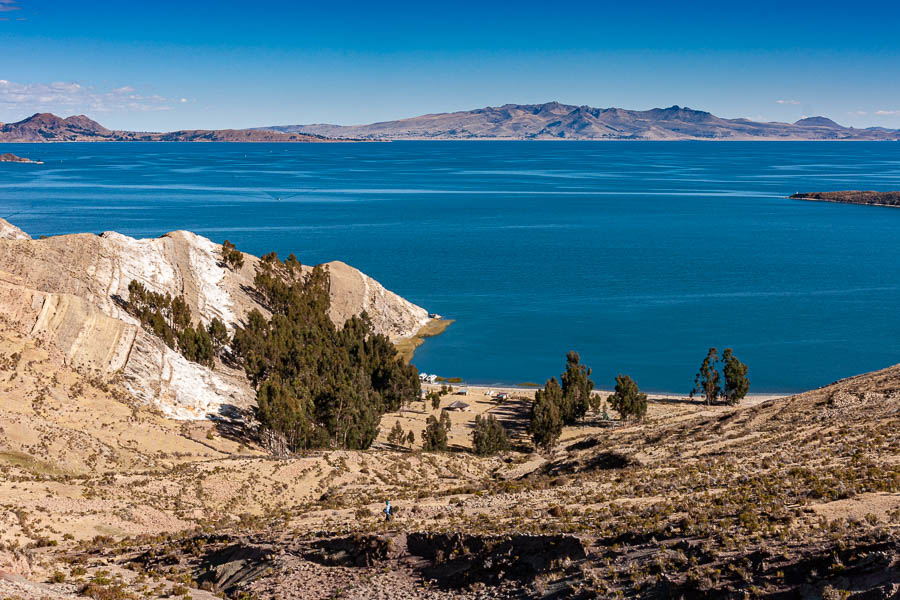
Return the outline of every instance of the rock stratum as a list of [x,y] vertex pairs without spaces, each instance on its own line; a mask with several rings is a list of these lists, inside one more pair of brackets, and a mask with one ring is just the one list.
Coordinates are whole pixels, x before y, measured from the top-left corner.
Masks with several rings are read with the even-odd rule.
[[274,126],[267,129],[274,131],[326,136],[333,139],[389,140],[418,139],[603,140],[900,140],[900,131],[881,128],[854,129],[842,126],[824,117],[805,118],[793,123],[757,122],[746,119],[723,119],[708,112],[677,106],[640,111],[617,108],[599,108],[550,103],[525,105],[513,104],[449,113],[431,114],[399,120],[362,125],[345,126],[326,124]]
[[[121,374],[125,388],[139,401],[154,406],[167,416],[179,419],[195,419],[226,411],[230,407],[243,408],[251,405],[254,395],[242,371],[220,364],[211,369],[189,361],[140,327],[138,321],[123,308],[130,282],[136,279],[155,292],[184,295],[196,320],[205,324],[218,317],[232,330],[255,308],[267,313],[250,293],[258,259],[246,253],[243,267],[235,272],[222,266],[219,245],[190,232],[176,231],[154,239],[136,239],[113,232],[67,235],[37,240],[4,220],[0,220],[0,309],[15,329],[31,338],[45,340],[60,350],[66,365],[100,375]],[[370,277],[341,262],[327,263],[331,277],[331,318],[337,325],[364,311],[371,316],[375,330],[397,341],[411,337],[430,320],[426,311],[391,292]]]
[[254,129],[196,130],[182,130],[170,132],[139,132],[110,130],[84,115],[71,116],[67,118],[62,118],[50,113],[37,113],[21,121],[0,125],[0,142],[19,143],[52,142],[112,141],[229,142],[319,142],[328,141],[321,136],[309,134],[286,133]]

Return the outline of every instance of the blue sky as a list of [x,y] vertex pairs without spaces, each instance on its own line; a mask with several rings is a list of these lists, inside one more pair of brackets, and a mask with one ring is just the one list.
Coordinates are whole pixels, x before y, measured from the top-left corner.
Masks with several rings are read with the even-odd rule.
[[677,104],[710,111],[720,116],[785,121],[822,113],[845,125],[900,127],[900,2],[577,2],[394,2],[156,1],[0,0],[0,121],[12,122],[40,110],[64,115],[85,113],[110,127],[143,130],[240,127],[317,122],[352,124],[510,103],[560,102],[641,109]]

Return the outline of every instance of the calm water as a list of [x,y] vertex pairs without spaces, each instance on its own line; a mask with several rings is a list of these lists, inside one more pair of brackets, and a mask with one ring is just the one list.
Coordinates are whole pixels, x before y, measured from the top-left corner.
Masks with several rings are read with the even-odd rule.
[[156,236],[174,229],[190,229],[220,242],[227,238],[251,254],[295,252],[305,264],[340,259],[360,268],[410,300],[458,321],[444,334],[425,343],[413,360],[421,370],[483,383],[540,381],[562,370],[566,350],[578,349],[600,386],[610,387],[617,372],[630,373],[649,390],[686,392],[708,346],[730,346],[749,367],[753,391],[794,391],[826,384],[838,378],[900,362],[900,210],[793,201],[783,197],[798,190],[900,189],[900,143],[628,143],[404,142],[387,144],[113,144],[5,145],[0,149],[47,161],[44,166],[0,164],[0,213],[33,235],[112,230],[136,236]]

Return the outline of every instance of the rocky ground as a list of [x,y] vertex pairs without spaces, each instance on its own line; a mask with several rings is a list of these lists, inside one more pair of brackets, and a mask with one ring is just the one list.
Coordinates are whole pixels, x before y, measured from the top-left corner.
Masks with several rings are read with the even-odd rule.
[[[595,422],[567,430],[565,440],[551,456],[516,451],[497,458],[476,458],[461,447],[450,453],[387,450],[316,452],[289,459],[268,459],[235,423],[179,423],[132,405],[116,385],[83,379],[75,372],[53,369],[49,350],[22,348],[8,336],[3,351],[0,389],[22,391],[20,399],[3,405],[0,498],[3,509],[0,597],[69,597],[80,592],[97,598],[225,595],[232,598],[643,597],[894,597],[900,588],[900,367],[850,379],[800,396],[735,407],[706,407],[700,404],[654,402],[644,423]],[[398,508],[394,522],[385,523],[379,513],[386,497]],[[69,394],[82,381],[81,396]]]

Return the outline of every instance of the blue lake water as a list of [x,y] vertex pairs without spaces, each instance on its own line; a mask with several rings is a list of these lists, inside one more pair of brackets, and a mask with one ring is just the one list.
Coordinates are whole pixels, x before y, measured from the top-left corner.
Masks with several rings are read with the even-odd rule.
[[411,301],[456,320],[446,333],[422,345],[413,362],[422,370],[483,383],[541,381],[562,370],[566,351],[576,349],[593,369],[596,385],[609,388],[617,372],[630,373],[646,390],[687,392],[708,346],[729,347],[750,367],[751,391],[797,391],[900,362],[900,209],[793,201],[784,197],[794,192],[851,189],[900,190],[900,143],[510,142],[397,142],[378,144],[104,144],[3,145],[1,150],[46,161],[43,166],[0,163],[0,214],[35,236],[113,229],[134,236],[157,236],[174,229],[190,229],[219,242],[227,238],[251,254],[295,252],[305,264],[341,259],[365,271]]

